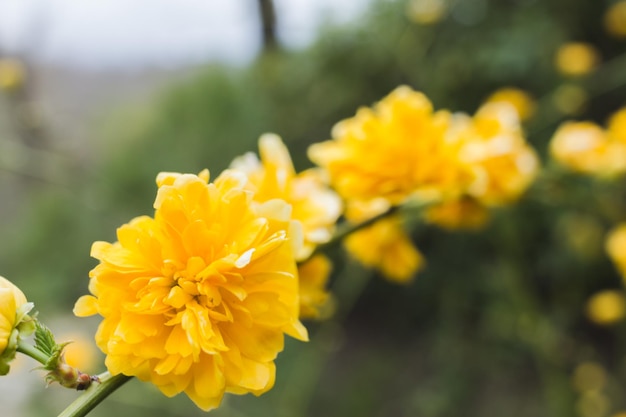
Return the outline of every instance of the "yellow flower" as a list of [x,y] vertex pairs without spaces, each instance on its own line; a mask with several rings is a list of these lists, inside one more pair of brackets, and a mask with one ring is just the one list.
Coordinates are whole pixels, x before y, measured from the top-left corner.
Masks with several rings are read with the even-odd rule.
[[488,103],[508,103],[514,107],[520,120],[526,120],[531,117],[535,109],[535,105],[534,101],[528,93],[520,89],[508,87],[509,88],[502,88],[497,90],[488,97],[486,101]]
[[298,269],[300,289],[300,314],[301,318],[310,318],[321,319],[329,317],[334,311],[333,299],[325,289],[329,278],[332,267],[331,261],[323,255],[315,255],[300,265]]
[[606,242],[606,251],[622,276],[622,278],[626,280],[626,223],[622,223],[612,230],[608,235]]
[[309,149],[309,159],[328,171],[331,184],[344,199],[366,201],[381,197],[386,199],[392,204],[400,204],[410,196],[425,199],[442,199],[460,194],[471,180],[471,174],[458,161],[458,143],[446,137],[451,115],[444,110],[434,113],[430,101],[422,94],[406,86],[400,86],[372,108],[361,108],[353,118],[344,120],[335,125],[332,131],[333,140],[314,144]]
[[0,90],[10,90],[18,88],[23,84],[25,75],[24,65],[18,60],[9,58],[5,58],[0,60]]
[[527,143],[522,133],[517,110],[511,104],[501,101],[492,101],[482,106],[473,117],[463,114],[456,114],[452,120],[448,134],[454,141],[459,143],[458,164],[464,166],[466,170],[472,173],[472,182],[466,185],[464,194],[431,207],[426,212],[426,220],[449,229],[462,228],[479,228],[485,224],[489,216],[487,207],[501,206],[513,203],[523,194],[535,178],[539,169],[539,161],[535,152]]
[[[401,218],[397,215],[383,218],[377,221],[372,225],[351,234],[344,239],[344,246],[352,256],[365,266],[379,270],[385,278],[397,283],[408,283],[424,265],[425,261],[422,255],[412,242],[406,232]],[[383,199],[377,199],[366,203],[353,201],[345,213],[349,221],[360,222],[385,211],[388,207],[388,203]]]
[[583,173],[609,177],[621,174],[626,172],[626,111],[622,110],[611,117],[607,131],[592,122],[566,122],[556,131],[550,143],[550,153],[555,160],[569,169]]
[[563,74],[569,76],[579,76],[588,74],[595,69],[600,59],[599,53],[593,45],[581,42],[571,42],[563,45],[558,49],[555,61],[557,69]]
[[608,8],[604,16],[604,25],[607,32],[617,38],[626,38],[626,1],[618,1]]
[[297,223],[291,221],[289,205],[279,199],[260,204],[252,202],[250,193],[245,190],[247,178],[241,173],[227,170],[212,183],[208,183],[209,175],[206,170],[199,175],[162,173],[157,177],[158,191],[154,206],[154,217],[142,216],[119,228],[116,243],[94,242],[91,253],[100,263],[91,271],[89,288],[93,296],[83,296],[77,301],[74,312],[79,316],[100,314],[103,318],[96,335],[96,343],[106,355],[106,366],[112,374],[124,374],[154,383],[165,395],[172,396],[184,391],[202,410],[218,407],[225,392],[262,394],[273,386],[275,377],[274,359],[283,348],[284,333],[301,340],[307,340],[307,332],[299,321],[298,282],[295,255],[299,240]]
[[15,357],[20,335],[29,335],[34,329],[34,325],[30,317],[27,315],[33,307],[32,303],[28,302],[25,296],[21,290],[5,278],[0,276],[0,375],[6,375],[9,371],[9,364]]
[[249,179],[247,188],[253,192],[253,199],[258,202],[264,202],[274,199],[281,199],[292,205],[292,219],[298,221],[302,224],[304,236],[304,244],[302,249],[297,255],[298,260],[307,259],[317,244],[328,242],[331,237],[334,226],[342,210],[341,201],[337,195],[325,185],[322,171],[318,169],[310,169],[296,174],[288,151],[279,136],[272,134],[265,134],[259,140],[260,161],[254,153],[248,153],[232,161],[231,168],[245,172]]
[[56,340],[72,342],[64,347],[63,352],[63,356],[67,365],[87,372],[93,371],[97,362],[98,352],[90,336],[89,340],[84,334],[75,332],[59,335]]
[[445,0],[410,0],[407,4],[407,16],[416,23],[424,25],[430,25],[439,22],[444,17],[447,12],[447,5]]
[[585,108],[589,99],[587,91],[580,86],[572,83],[564,83],[558,87],[552,96],[552,100],[556,108],[562,113],[568,115],[576,115],[581,113]]
[[587,314],[590,320],[598,324],[603,325],[611,324],[622,320],[626,314],[626,305],[624,295],[621,291],[611,290],[605,290],[595,294],[587,301]]
[[539,171],[539,160],[535,152],[527,143],[522,133],[517,112],[510,104],[498,102],[484,104],[472,118],[458,116],[455,121],[458,125],[457,129],[464,138],[460,154],[461,161],[469,165],[473,173],[474,180],[467,190],[467,194],[488,206],[499,206],[509,204],[518,199],[533,181]]

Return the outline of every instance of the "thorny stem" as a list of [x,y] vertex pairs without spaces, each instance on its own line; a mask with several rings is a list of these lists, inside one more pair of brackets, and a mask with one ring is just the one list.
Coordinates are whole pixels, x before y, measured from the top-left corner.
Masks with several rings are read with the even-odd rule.
[[107,372],[99,375],[100,383],[95,383],[80,396],[75,400],[62,412],[57,417],[83,417],[90,411],[111,394],[125,383],[133,377],[120,374],[112,376]]

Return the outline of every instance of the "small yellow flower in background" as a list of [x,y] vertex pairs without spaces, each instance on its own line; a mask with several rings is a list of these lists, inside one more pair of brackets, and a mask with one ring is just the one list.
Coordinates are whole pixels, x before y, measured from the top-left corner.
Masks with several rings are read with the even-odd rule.
[[626,38],[626,1],[618,1],[609,7],[605,13],[604,18],[604,26],[607,32],[616,38]]
[[581,113],[585,108],[589,97],[587,91],[580,86],[570,83],[566,83],[559,86],[552,95],[552,100],[557,110],[566,115],[576,115]]
[[501,101],[495,101],[484,104],[473,117],[461,113],[455,114],[448,135],[461,144],[458,155],[458,163],[472,173],[472,182],[467,185],[463,195],[456,200],[449,200],[429,208],[426,213],[427,220],[448,229],[461,228],[475,229],[484,225],[489,217],[488,207],[504,206],[516,202],[534,180],[539,170],[539,160],[535,152],[527,143],[522,133],[517,110],[511,104]]
[[422,199],[445,199],[451,196],[458,196],[472,179],[471,174],[458,160],[459,144],[446,138],[451,117],[448,111],[433,112],[432,104],[424,95],[405,86],[397,88],[372,108],[361,108],[353,118],[344,120],[335,125],[332,131],[333,140],[313,144],[308,151],[310,159],[328,172],[331,185],[347,201],[355,200],[366,201],[377,198],[384,198],[392,204],[400,204],[410,197]]
[[166,395],[171,396],[184,392],[203,410],[218,407],[225,392],[260,395],[272,388],[275,378],[275,357],[283,349],[285,333],[300,340],[307,340],[307,332],[298,319],[299,311],[298,279],[295,255],[302,238],[297,223],[292,221],[290,205],[279,199],[260,204],[252,201],[250,192],[246,190],[247,177],[242,172],[226,171],[210,184],[207,170],[198,175],[162,173],[157,177],[158,192],[154,205],[155,217],[137,217],[117,230],[117,243],[94,242],[91,254],[101,262],[90,273],[89,290],[94,295],[81,297],[73,309],[78,316],[100,314],[103,318],[96,335],[96,343],[106,356],[105,364],[111,373],[129,375],[154,384]]
[[69,366],[76,368],[84,372],[92,372],[97,364],[98,355],[97,348],[95,345],[91,336],[88,338],[82,333],[73,332],[59,335],[58,340],[71,342],[64,347],[63,354],[65,361]]
[[602,365],[596,362],[590,362],[582,362],[576,367],[572,376],[572,385],[578,392],[593,391],[599,391],[605,387],[607,380],[607,375],[606,371]]
[[460,160],[469,165],[474,175],[474,180],[468,188],[467,193],[484,204],[490,206],[499,206],[509,204],[518,199],[534,180],[539,170],[539,160],[535,152],[527,143],[522,133],[517,112],[512,106],[505,103],[487,103],[480,108],[473,118],[465,117],[456,117],[455,122],[461,125],[457,128],[465,138],[460,153]]
[[622,411],[620,412],[618,412],[613,414],[612,413],[610,417],[626,417],[626,411]]
[[596,68],[600,60],[600,55],[596,48],[592,45],[588,43],[578,42],[571,42],[563,45],[559,48],[556,54],[555,63],[558,71],[567,76],[580,76],[588,74]]
[[595,294],[587,301],[587,315],[592,322],[602,325],[609,325],[621,321],[626,314],[626,303],[623,292],[615,290],[605,290]]
[[28,302],[22,291],[7,279],[0,276],[0,375],[6,375],[10,368],[9,364],[15,357],[18,343],[21,336],[26,336],[30,334],[34,331],[34,324],[28,313],[33,309],[33,304]]
[[605,417],[611,406],[611,402],[607,395],[604,392],[596,390],[586,391],[582,393],[575,406],[577,413],[580,417]]
[[410,0],[407,4],[407,8],[406,12],[409,19],[416,23],[424,25],[428,25],[436,23],[443,19],[447,12],[447,7],[446,0]]
[[623,223],[614,228],[607,236],[606,245],[606,251],[613,262],[616,266],[622,277],[622,278],[626,280],[626,224]]
[[22,86],[25,78],[25,70],[23,64],[19,60],[10,58],[2,58],[0,61],[0,90],[13,90]]
[[608,177],[614,176],[626,172],[626,109],[623,109],[613,115],[606,130],[591,122],[566,122],[557,129],[550,143],[550,154],[558,162],[569,169],[582,173]]
[[249,180],[246,187],[254,193],[253,199],[258,202],[263,202],[273,199],[281,199],[292,205],[292,219],[298,221],[302,224],[304,236],[304,244],[302,249],[297,255],[298,260],[306,259],[318,244],[327,242],[331,238],[334,226],[342,211],[342,203],[336,193],[329,189],[324,180],[322,171],[318,169],[310,169],[296,174],[288,151],[279,136],[272,134],[265,134],[259,140],[260,161],[254,153],[248,153],[234,160],[230,168],[242,171],[248,176]]
[[502,88],[497,90],[488,97],[486,101],[488,103],[508,103],[514,107],[518,115],[519,119],[523,121],[528,119],[533,115],[535,108],[535,103],[533,99],[529,94],[522,90],[517,88],[508,87],[506,88]]
[[298,268],[300,291],[300,317],[304,319],[324,319],[330,317],[334,311],[333,299],[326,289],[332,268],[332,263],[325,255],[315,255],[300,265]]
[[[425,264],[424,258],[406,233],[402,220],[399,216],[390,216],[377,221],[372,225],[353,233],[346,237],[343,243],[349,254],[365,266],[379,270],[386,279],[398,283],[408,283]],[[352,202],[346,212],[347,219],[356,222],[361,222],[385,211],[388,207],[388,203],[383,198],[366,203]]]

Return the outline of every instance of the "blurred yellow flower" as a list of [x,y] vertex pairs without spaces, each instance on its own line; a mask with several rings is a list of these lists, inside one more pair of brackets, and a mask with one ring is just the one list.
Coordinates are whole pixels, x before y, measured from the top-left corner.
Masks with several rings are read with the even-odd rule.
[[18,88],[23,84],[25,77],[25,70],[23,64],[19,60],[10,58],[2,58],[0,61],[0,90],[12,90]]
[[580,76],[585,75],[593,71],[599,63],[600,59],[599,53],[595,47],[589,43],[577,42],[570,42],[561,46],[556,53],[555,63],[558,71],[567,76]]
[[576,115],[580,113],[585,109],[588,99],[588,95],[587,91],[578,85],[566,83],[559,86],[553,94],[552,96],[552,100],[557,110],[566,115]]
[[[425,264],[425,260],[406,233],[402,220],[399,216],[395,215],[378,220],[372,225],[351,234],[344,239],[343,243],[349,254],[365,266],[379,270],[386,279],[398,283],[408,283]],[[383,198],[366,202],[352,202],[346,212],[347,219],[356,222],[361,222],[367,219],[385,211],[388,207],[388,203]]]
[[597,324],[604,325],[612,324],[622,320],[626,314],[626,304],[623,292],[615,290],[604,290],[593,295],[587,302],[587,314],[590,320]]
[[517,113],[512,106],[505,103],[487,103],[480,108],[473,118],[465,117],[456,117],[455,122],[460,125],[457,129],[465,136],[460,153],[460,160],[469,165],[473,173],[473,181],[468,188],[467,194],[477,199],[482,203],[489,206],[497,206],[509,204],[518,199],[534,180],[539,170],[539,160],[535,152],[528,144],[523,136]]
[[458,196],[472,179],[471,174],[458,160],[459,144],[446,138],[451,116],[446,110],[434,113],[430,101],[422,94],[406,86],[400,86],[372,108],[361,108],[353,118],[344,120],[335,125],[332,131],[333,140],[314,144],[309,149],[309,157],[317,164],[328,171],[332,185],[344,199],[366,201],[381,197],[386,199],[392,204],[400,204],[409,197],[425,199],[444,199],[450,196]]
[[90,254],[101,262],[90,272],[90,296],[83,296],[77,301],[74,311],[79,317],[100,314],[103,318],[96,335],[96,343],[106,355],[105,364],[112,374],[124,374],[154,383],[165,395],[172,396],[184,391],[202,410],[218,407],[225,392],[262,394],[273,386],[275,377],[274,359],[283,348],[285,333],[300,340],[307,340],[307,331],[299,321],[298,280],[295,257],[300,236],[297,223],[291,221],[290,208],[283,200],[272,200],[262,204],[252,202],[250,193],[245,190],[247,179],[241,172],[225,171],[211,184],[206,170],[199,175],[162,173],[157,176],[158,191],[154,206],[154,217],[137,217],[117,230],[118,243],[94,242]]
[[604,25],[607,32],[613,36],[617,38],[626,38],[626,1],[618,1],[610,6],[605,13],[604,18]]
[[550,154],[559,163],[572,170],[583,173],[609,177],[621,174],[626,172],[626,109],[623,109],[613,115],[606,130],[591,122],[566,122],[559,127],[550,142]]
[[56,339],[63,342],[67,341],[72,342],[65,346],[63,353],[65,362],[72,367],[84,372],[93,372],[97,363],[98,353],[95,345],[91,337],[87,338],[84,334],[76,332],[60,334]]
[[606,371],[602,365],[596,362],[583,362],[576,367],[572,376],[572,384],[576,390],[580,392],[591,391],[598,391],[605,387],[607,380],[607,376]]
[[517,111],[510,103],[495,101],[484,104],[473,117],[463,114],[455,114],[451,123],[448,135],[460,144],[457,162],[472,174],[472,182],[467,185],[463,195],[456,200],[449,200],[429,208],[426,214],[427,220],[448,229],[461,228],[478,228],[484,225],[488,219],[489,214],[486,208],[511,204],[521,196],[534,180],[539,170],[539,160],[535,152],[527,143],[522,133]]
[[328,241],[331,237],[336,222],[342,211],[341,201],[337,194],[328,188],[323,179],[323,172],[318,169],[310,169],[296,174],[288,151],[279,136],[272,134],[264,134],[259,140],[260,161],[254,153],[248,153],[234,160],[230,168],[245,172],[249,179],[246,188],[254,192],[253,199],[259,202],[264,202],[273,199],[281,199],[292,205],[292,219],[298,221],[302,224],[304,235],[304,244],[301,251],[297,255],[298,260],[306,259],[317,245]]
[[321,255],[315,255],[298,266],[300,293],[300,318],[306,318],[323,319],[332,315],[334,309],[333,300],[326,288],[332,267],[331,261],[325,256]]
[[406,13],[409,19],[418,24],[427,25],[436,23],[443,19],[447,12],[447,7],[446,0],[408,0]]
[[581,417],[605,417],[611,406],[610,400],[604,392],[595,390],[593,391],[587,391],[582,394],[576,403],[575,407],[577,414]]
[[502,88],[497,90],[488,97],[486,101],[488,103],[508,103],[514,107],[520,120],[526,120],[530,118],[534,112],[535,108],[535,102],[529,94],[522,90],[517,88],[508,87],[506,88]]
[[21,331],[23,335],[31,334],[34,329],[28,313],[33,308],[33,304],[28,302],[22,291],[7,279],[0,276],[0,375],[6,375],[9,371],[9,364],[15,357]]
[[622,223],[616,227],[608,234],[606,242],[606,251],[622,276],[622,278],[626,280],[626,223]]

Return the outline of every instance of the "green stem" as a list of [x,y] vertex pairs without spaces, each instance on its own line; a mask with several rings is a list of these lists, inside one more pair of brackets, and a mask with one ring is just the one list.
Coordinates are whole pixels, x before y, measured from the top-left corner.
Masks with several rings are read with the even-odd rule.
[[360,223],[354,224],[346,221],[337,227],[337,229],[332,237],[328,242],[318,245],[308,259],[319,253],[325,252],[344,239],[351,234],[363,229],[377,222],[377,221],[395,214],[400,211],[417,212],[434,203],[433,201],[424,202],[410,201],[401,205],[392,206],[385,211]]
[[132,378],[122,374],[111,376],[107,371],[100,376],[101,383],[94,383],[88,390],[69,405],[58,417],[80,417],[84,416],[112,393]]
[[45,366],[49,362],[50,357],[40,350],[33,346],[28,344],[21,340],[18,343],[17,351],[31,357],[40,363]]

